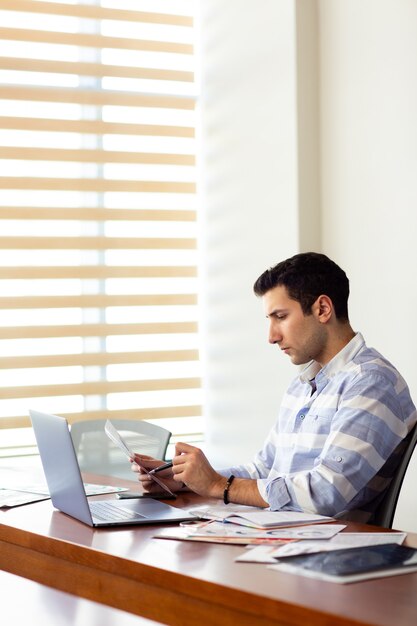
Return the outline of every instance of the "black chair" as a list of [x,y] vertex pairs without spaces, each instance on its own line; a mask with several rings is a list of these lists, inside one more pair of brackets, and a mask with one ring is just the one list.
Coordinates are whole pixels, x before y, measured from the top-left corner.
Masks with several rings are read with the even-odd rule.
[[417,424],[408,435],[408,442],[394,476],[383,498],[375,512],[372,518],[372,524],[387,528],[392,528],[395,513],[401,489],[408,465],[410,461],[417,443]]
[[[96,420],[87,420],[74,423],[71,428],[71,435],[81,471],[133,480],[135,479],[131,469],[130,463],[123,453],[107,436],[104,429],[106,418]],[[171,436],[171,432],[160,426],[142,420],[120,419],[115,418],[110,420],[133,451],[159,459],[164,460]]]

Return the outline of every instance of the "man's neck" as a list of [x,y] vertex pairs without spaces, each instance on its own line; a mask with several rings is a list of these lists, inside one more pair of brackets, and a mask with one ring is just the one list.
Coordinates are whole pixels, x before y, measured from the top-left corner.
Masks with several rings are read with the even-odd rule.
[[323,355],[319,363],[322,368],[328,363],[352,340],[356,333],[353,330],[349,323],[338,323],[329,331],[329,340]]

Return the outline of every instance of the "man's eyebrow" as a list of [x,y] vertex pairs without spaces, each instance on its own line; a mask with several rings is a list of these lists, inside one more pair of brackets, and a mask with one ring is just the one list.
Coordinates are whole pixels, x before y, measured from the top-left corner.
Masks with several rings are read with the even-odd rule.
[[276,308],[271,311],[272,312],[266,313],[266,317],[268,318],[277,314],[281,314],[286,313],[286,309],[285,309]]

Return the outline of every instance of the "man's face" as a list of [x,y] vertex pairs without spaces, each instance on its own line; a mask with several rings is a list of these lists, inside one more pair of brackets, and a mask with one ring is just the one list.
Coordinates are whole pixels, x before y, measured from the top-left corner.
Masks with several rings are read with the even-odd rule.
[[269,291],[263,296],[263,300],[266,316],[269,320],[269,342],[278,345],[282,351],[289,355],[292,362],[296,365],[304,364],[312,360],[324,365],[327,342],[328,338],[326,326],[319,321],[319,308],[317,301],[313,305],[311,314],[304,315],[300,303],[290,298],[285,286],[277,286]]

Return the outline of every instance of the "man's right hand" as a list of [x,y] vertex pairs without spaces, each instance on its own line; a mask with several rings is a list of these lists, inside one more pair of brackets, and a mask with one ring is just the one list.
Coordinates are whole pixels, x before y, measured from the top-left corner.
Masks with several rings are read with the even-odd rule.
[[[162,460],[158,460],[146,455],[135,454],[131,467],[132,471],[136,473],[139,481],[144,491],[150,493],[161,493],[161,487],[147,475],[146,471],[148,472],[166,462]],[[172,467],[157,473],[157,478],[162,482],[173,492],[179,491],[182,487],[181,483],[174,480],[173,476]]]

